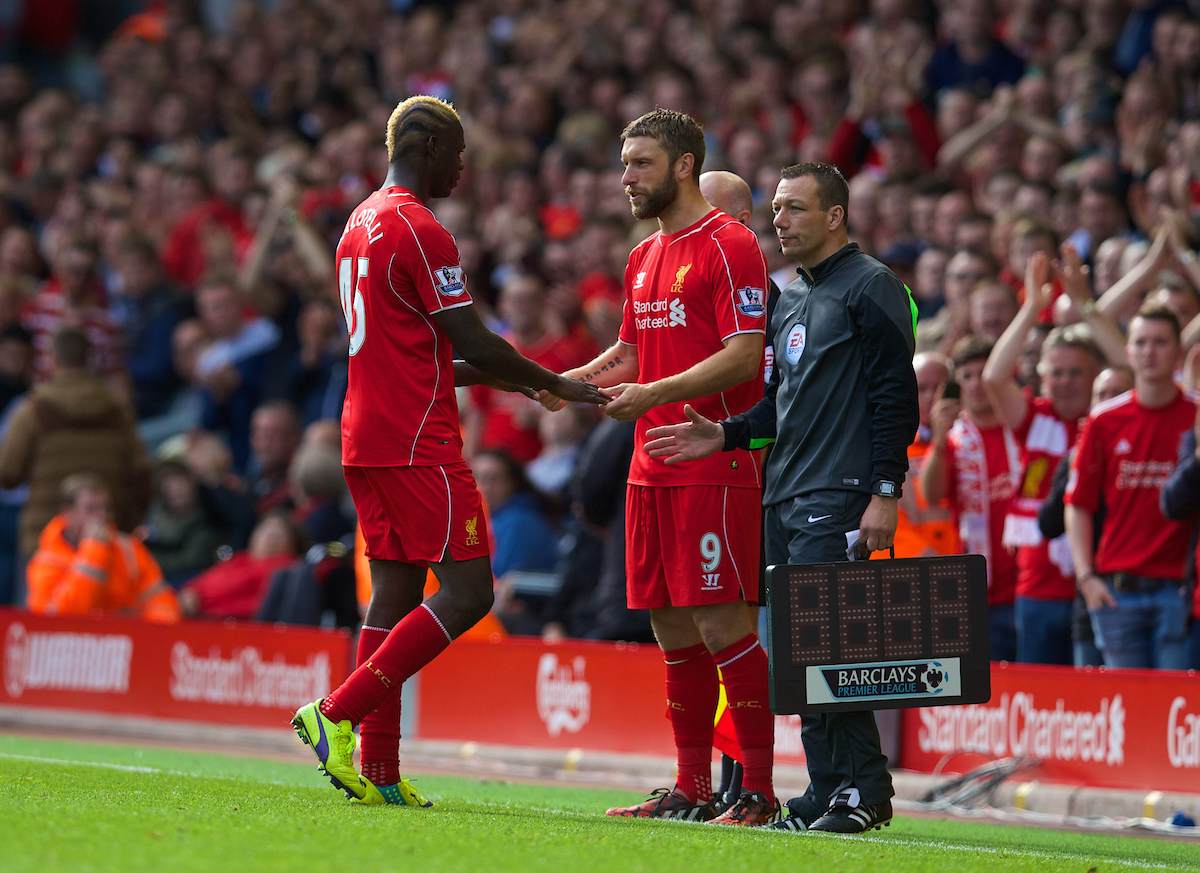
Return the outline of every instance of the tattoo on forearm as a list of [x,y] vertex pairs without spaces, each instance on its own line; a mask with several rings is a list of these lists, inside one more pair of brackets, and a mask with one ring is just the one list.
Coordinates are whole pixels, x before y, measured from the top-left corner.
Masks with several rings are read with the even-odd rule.
[[582,378],[588,381],[592,381],[597,377],[622,364],[623,360],[618,356],[614,356],[614,358],[608,361],[592,372],[585,374]]

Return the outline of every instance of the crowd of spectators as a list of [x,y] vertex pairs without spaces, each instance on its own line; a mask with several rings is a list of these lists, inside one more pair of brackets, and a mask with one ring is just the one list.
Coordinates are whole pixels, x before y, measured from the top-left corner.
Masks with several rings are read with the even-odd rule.
[[[709,169],[731,169],[753,189],[751,225],[780,287],[795,276],[776,245],[769,204],[783,165],[828,159],[850,180],[850,237],[909,284],[917,306],[922,427],[913,449],[900,540],[909,555],[972,550],[988,555],[995,655],[1026,660],[1097,662],[1087,604],[1077,605],[1070,533],[1037,526],[1054,478],[1097,398],[1143,385],[1145,367],[1125,351],[1134,314],[1178,327],[1173,382],[1194,389],[1200,368],[1200,4],[1162,0],[778,0],[467,0],[441,4],[377,0],[165,0],[113,3],[109,21],[68,0],[24,5],[24,21],[0,22],[0,401],[8,403],[0,482],[0,603],[15,599],[67,473],[100,473],[121,527],[149,547],[188,614],[207,614],[214,597],[267,596],[272,568],[300,561],[319,578],[329,556],[304,558],[310,545],[344,539],[353,525],[336,468],[347,344],[332,253],[350,210],[385,177],[384,124],[397,101],[420,92],[452,100],[466,127],[465,169],[455,193],[432,207],[457,240],[470,292],[492,326],[529,357],[561,371],[612,343],[620,324],[625,257],[655,223],[633,221],[621,183],[618,134],[628,121],[657,106],[689,112],[705,124]],[[460,391],[466,451],[493,512],[501,620],[516,633],[646,639],[649,622],[623,608],[623,483],[633,431],[587,409],[551,415],[523,396],[477,388]],[[60,469],[38,427],[71,446],[89,426],[115,441],[134,426],[149,455],[127,452],[129,472],[91,469],[98,454],[67,449]],[[1176,538],[1194,536],[1194,507],[1184,499]],[[1142,513],[1121,523],[1158,531],[1167,520]],[[1161,486],[1175,466],[1156,459],[1152,478]],[[1200,659],[1200,622],[1192,622],[1192,666]],[[77,360],[81,337],[91,350],[90,371]]]

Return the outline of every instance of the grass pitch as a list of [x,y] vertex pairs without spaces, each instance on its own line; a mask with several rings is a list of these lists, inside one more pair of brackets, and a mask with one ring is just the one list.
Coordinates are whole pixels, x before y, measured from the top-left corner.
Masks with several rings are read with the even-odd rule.
[[1200,845],[902,817],[872,836],[848,838],[711,827],[687,823],[604,818],[604,808],[642,799],[628,792],[435,777],[418,779],[417,788],[437,804],[433,810],[351,806],[312,766],[209,754],[0,736],[0,869],[9,873],[68,871],[155,871],[353,871],[359,873],[459,871],[583,873],[641,871],[806,871],[1000,873],[1004,871],[1070,871],[1074,873],[1200,870]]

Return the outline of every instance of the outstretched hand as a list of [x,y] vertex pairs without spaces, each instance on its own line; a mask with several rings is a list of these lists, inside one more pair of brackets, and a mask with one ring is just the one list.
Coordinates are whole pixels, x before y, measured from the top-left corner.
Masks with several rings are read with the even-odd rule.
[[662,458],[667,465],[707,457],[724,448],[724,431],[722,425],[706,418],[697,412],[689,405],[684,405],[687,422],[650,428],[646,433],[647,441],[643,446],[650,458]]
[[648,385],[637,383],[622,383],[600,390],[609,400],[609,404],[605,411],[608,416],[619,421],[635,421],[657,405],[652,388]]
[[561,401],[553,410],[544,399],[537,398],[546,408],[552,411],[559,409],[568,402],[590,403],[600,405],[606,405],[608,400],[594,384],[582,380],[560,376],[555,386],[549,390],[549,394]]
[[1035,312],[1040,313],[1050,305],[1053,289],[1048,283],[1050,272],[1050,262],[1046,253],[1039,251],[1032,255],[1028,262],[1025,277],[1025,291],[1027,304],[1033,307]]
[[1063,243],[1060,249],[1061,260],[1056,263],[1056,269],[1065,292],[1076,306],[1080,306],[1092,297],[1089,287],[1089,268],[1085,266],[1075,246],[1069,241]]
[[547,411],[556,412],[564,408],[567,402],[545,389],[536,389],[532,395],[533,399],[540,403]]

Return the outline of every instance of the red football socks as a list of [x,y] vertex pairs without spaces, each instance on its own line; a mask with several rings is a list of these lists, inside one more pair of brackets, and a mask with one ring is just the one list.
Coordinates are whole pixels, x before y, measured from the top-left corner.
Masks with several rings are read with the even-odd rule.
[[[389,693],[378,707],[363,718],[359,731],[359,747],[361,755],[362,775],[378,787],[396,784],[400,779],[398,749],[400,737],[399,721],[401,710],[401,697],[398,689],[396,693]],[[358,642],[356,666],[361,666],[370,659],[390,634],[388,629],[362,625]]]
[[712,655],[702,643],[687,648],[665,651],[667,704],[677,749],[678,771],[677,789],[695,804],[706,804],[712,797],[712,751],[714,718],[719,694],[719,686],[716,668]]
[[775,800],[772,777],[774,717],[769,708],[768,663],[767,655],[759,644],[757,635],[752,633],[713,656],[724,683],[727,699],[742,755],[743,773],[743,789],[765,794],[771,801]]
[[325,699],[321,706],[321,712],[333,721],[349,720],[359,725],[369,713],[378,708],[390,694],[398,697],[402,683],[417,672],[445,649],[452,640],[438,619],[425,603],[399,622],[371,657],[358,667],[342,685]]

